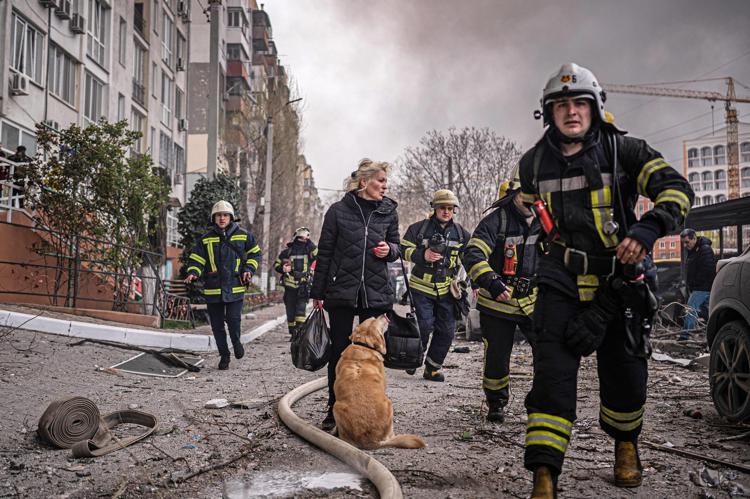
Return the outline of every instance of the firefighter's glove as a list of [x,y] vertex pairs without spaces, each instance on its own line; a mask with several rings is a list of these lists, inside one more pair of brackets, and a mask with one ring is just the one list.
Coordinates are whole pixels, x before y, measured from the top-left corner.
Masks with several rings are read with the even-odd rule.
[[507,288],[499,276],[495,275],[495,276],[490,282],[487,288],[488,293],[489,292],[493,299],[497,299],[497,297],[503,294],[507,289]]
[[598,291],[590,306],[581,312],[569,322],[565,334],[565,341],[569,349],[577,355],[587,356],[596,351],[603,341],[607,330],[607,325],[620,313],[621,307],[619,297],[608,285]]

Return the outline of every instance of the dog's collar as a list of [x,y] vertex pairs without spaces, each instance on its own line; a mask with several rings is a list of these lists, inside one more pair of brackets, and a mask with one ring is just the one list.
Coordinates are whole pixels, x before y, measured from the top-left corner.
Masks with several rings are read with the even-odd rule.
[[353,341],[352,344],[370,349],[382,355],[380,351],[373,347],[365,343],[356,341]]

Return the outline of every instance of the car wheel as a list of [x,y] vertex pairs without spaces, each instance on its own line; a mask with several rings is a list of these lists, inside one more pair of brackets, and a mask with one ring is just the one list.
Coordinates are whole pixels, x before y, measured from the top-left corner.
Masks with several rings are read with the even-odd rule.
[[742,421],[750,418],[750,329],[743,321],[733,321],[721,326],[714,340],[711,348],[709,372],[711,393],[715,407],[720,414],[733,422]]

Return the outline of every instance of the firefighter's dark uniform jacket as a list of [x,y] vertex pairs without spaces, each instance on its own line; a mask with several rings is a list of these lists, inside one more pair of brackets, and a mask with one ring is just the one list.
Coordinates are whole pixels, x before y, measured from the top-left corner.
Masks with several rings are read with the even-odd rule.
[[[461,261],[460,259],[470,235],[460,224],[455,223],[451,219],[443,228],[433,215],[427,219],[417,222],[410,226],[401,240],[401,251],[405,260],[413,263],[414,267],[411,272],[409,282],[412,291],[434,298],[442,297],[449,294],[450,283],[460,269]],[[430,239],[436,232],[442,234],[446,241],[446,250],[443,260],[432,263],[427,262],[424,256]]]
[[505,291],[513,293],[514,289],[507,276],[503,275],[505,263],[505,245],[514,244],[516,253],[514,268],[515,276],[521,278],[534,279],[540,240],[540,224],[535,218],[530,227],[514,204],[511,198],[505,203],[482,219],[475,229],[463,255],[463,263],[472,282],[479,287],[477,302],[477,309],[490,315],[502,318],[516,319],[531,317],[536,299],[536,286],[527,296],[500,302],[494,299]]
[[223,232],[214,224],[209,231],[202,235],[189,257],[188,273],[203,278],[204,282],[203,294],[207,303],[230,302],[243,299],[246,288],[240,281],[241,275],[246,272],[254,274],[260,264],[261,256],[261,250],[251,233],[239,227],[237,223],[231,222]]
[[[687,181],[644,141],[622,135],[611,125],[593,126],[584,139],[582,151],[567,157],[562,154],[556,130],[551,126],[544,136],[520,161],[520,176],[523,201],[529,203],[543,199],[560,234],[559,240],[550,244],[550,251],[541,257],[538,268],[539,297],[535,306],[534,326],[537,339],[534,351],[534,382],[525,402],[528,414],[526,438],[525,466],[530,470],[542,465],[548,466],[556,473],[560,473],[576,415],[576,379],[581,358],[568,348],[565,338],[567,325],[590,305],[599,286],[606,282],[607,275],[622,272],[614,258],[615,248],[626,237],[631,237],[650,250],[656,240],[681,226],[692,204],[693,193]],[[615,440],[636,441],[642,428],[647,386],[647,363],[645,358],[628,355],[625,346],[626,337],[624,314],[607,323],[605,336],[597,351],[600,404],[599,421],[603,430]],[[654,202],[654,207],[637,220],[633,209],[639,194]],[[617,160],[617,178],[613,178],[615,148]],[[619,190],[622,201],[622,210],[614,191]]]
[[[308,281],[311,273],[311,267],[316,258],[318,251],[317,247],[313,242],[309,240],[302,242],[296,240],[288,243],[287,246],[279,255],[274,264],[274,269],[280,274],[282,274],[282,285],[287,289],[297,289],[302,282]],[[284,260],[289,260],[292,268],[291,272],[284,273],[283,266]]]

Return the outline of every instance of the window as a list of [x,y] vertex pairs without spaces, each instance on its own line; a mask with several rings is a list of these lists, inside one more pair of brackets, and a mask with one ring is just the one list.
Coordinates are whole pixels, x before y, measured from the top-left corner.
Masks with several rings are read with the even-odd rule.
[[244,23],[244,17],[241,9],[228,9],[227,16],[227,25],[230,27],[243,27]]
[[716,202],[719,203],[724,202],[728,199],[727,198],[724,194],[720,194],[716,196]]
[[697,196],[696,196],[694,200],[693,206],[696,207],[702,206],[701,205],[701,198]]
[[706,146],[706,147],[701,148],[701,165],[704,166],[708,166],[712,165],[712,151],[711,147]]
[[159,159],[159,163],[162,167],[168,171],[172,168],[172,142],[169,135],[163,132],[160,132],[160,142]]
[[156,137],[156,131],[154,127],[151,127],[150,130],[150,143],[149,141],[150,154],[153,156],[155,153],[156,140],[155,135]]
[[23,145],[27,147],[27,156],[34,156],[36,153],[36,139],[35,135],[17,127],[5,121],[2,125],[2,132],[0,136],[3,146],[6,150],[14,151],[18,145]]
[[185,163],[185,156],[184,149],[176,143],[174,145],[175,175],[175,183],[180,184],[184,183],[184,176],[186,172]]
[[145,116],[144,116],[134,109],[132,109],[130,123],[132,127],[132,130],[136,131],[141,132],[141,136],[136,142],[133,147],[134,151],[139,154],[143,152],[143,144],[145,135],[144,132]]
[[665,243],[664,241],[660,241],[659,244],[659,248],[661,249],[665,249]]
[[118,97],[118,98],[117,121],[121,121],[125,119],[125,96],[119,92]]
[[152,25],[154,33],[158,34],[158,25],[159,27],[158,16],[160,11],[159,6],[158,0],[154,0],[151,6],[152,10]]
[[243,60],[243,49],[241,44],[227,44],[227,60]]
[[702,203],[704,206],[713,204],[712,203],[712,197],[707,195],[702,198]]
[[670,248],[674,248],[676,247],[675,242],[676,241],[670,241]]
[[166,236],[167,244],[174,247],[180,247],[180,236],[178,230],[178,218],[174,210],[167,210],[166,220],[167,232]]
[[152,76],[151,74],[152,82],[152,95],[158,98],[159,81],[158,77],[159,71],[158,67],[156,63],[152,63]]
[[54,45],[50,45],[49,54],[49,64],[48,83],[50,92],[72,106],[75,106],[76,69],[76,65],[72,58],[65,53],[58,47]]
[[96,122],[103,116],[104,88],[104,84],[89,73],[86,73],[85,90],[85,98],[84,115],[87,120],[91,122]]
[[747,168],[742,168],[741,173],[741,186],[744,188],[750,188],[750,168],[745,167]]
[[134,14],[133,18],[134,24],[134,28],[141,36],[145,37],[145,30],[144,7],[144,3],[141,1],[137,1],[134,5]]
[[741,159],[739,160],[742,162],[750,162],[750,142],[743,142],[740,146]]
[[20,73],[24,74],[34,81],[40,84],[42,83],[42,75],[44,36],[21,17],[13,13],[11,29],[12,50],[11,57],[11,68]]
[[187,63],[187,59],[185,55],[187,44],[185,37],[179,32],[177,32],[176,43],[176,57],[179,59],[183,66],[183,69],[188,69],[184,67]]
[[174,114],[176,119],[181,119],[184,117],[183,112],[183,105],[184,93],[180,88],[175,86],[175,97]]
[[120,16],[119,29],[119,43],[118,60],[121,65],[125,66],[126,62],[127,38],[127,24],[125,20]]
[[676,252],[670,252],[670,258],[676,258]]
[[715,172],[715,188],[718,189],[726,189],[726,172],[723,170],[718,170],[716,171]]
[[163,18],[162,49],[162,59],[170,68],[173,67],[174,36],[174,24],[171,18],[164,11]]
[[694,172],[689,174],[689,180],[690,184],[694,191],[700,191],[700,174],[696,172]]
[[714,153],[714,165],[722,165],[726,164],[726,160],[725,153],[726,148],[722,145],[715,146],[713,151]]
[[703,172],[702,177],[702,183],[703,181],[702,189],[704,190],[711,190],[714,188],[713,185],[713,176],[711,172]]
[[105,65],[107,32],[106,31],[108,10],[101,0],[89,0],[89,9],[87,41],[87,54],[100,65]]
[[688,150],[688,167],[695,167],[699,166],[698,152],[698,148],[692,148]]
[[172,104],[173,84],[174,86],[173,80],[169,78],[165,72],[162,72],[162,86],[161,91],[162,113],[161,122],[170,128],[172,127],[171,121],[172,117]]
[[146,87],[147,85],[145,76],[147,55],[146,49],[144,48],[136,42],[134,46],[133,89],[132,98],[144,107],[146,104]]

